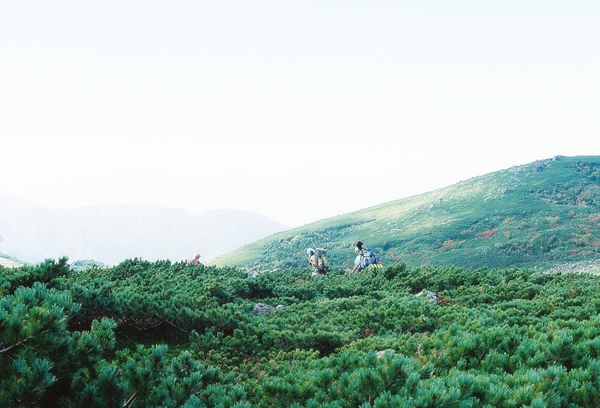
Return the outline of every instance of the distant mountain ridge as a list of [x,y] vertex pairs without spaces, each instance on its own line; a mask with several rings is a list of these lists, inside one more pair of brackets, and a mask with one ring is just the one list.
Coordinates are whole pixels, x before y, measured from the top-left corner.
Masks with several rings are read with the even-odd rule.
[[195,253],[201,253],[203,261],[209,261],[219,255],[274,233],[288,229],[289,227],[256,213],[229,209],[218,210],[195,216],[184,209],[172,209],[146,205],[87,206],[68,210],[43,206],[12,196],[0,194],[0,251],[24,261],[35,263],[46,259],[68,256],[71,261],[91,259],[108,264],[117,264],[125,259],[137,257],[149,260],[168,259],[175,261],[191,258]]
[[382,258],[384,266],[402,262],[412,266],[443,265],[473,268],[483,267],[494,268],[523,267],[550,268],[562,263],[595,262],[600,258],[600,156],[581,156],[571,157],[557,156],[553,158],[514,167],[480,176],[437,190],[330,218],[275,234],[217,258],[214,264],[243,267],[255,273],[278,269],[307,267],[305,248],[321,246],[327,249],[330,265],[341,268],[352,266],[354,258],[353,245],[360,239]]
[[18,267],[24,265],[24,263],[17,259],[8,255],[1,253],[0,254],[0,266],[12,268],[13,267]]

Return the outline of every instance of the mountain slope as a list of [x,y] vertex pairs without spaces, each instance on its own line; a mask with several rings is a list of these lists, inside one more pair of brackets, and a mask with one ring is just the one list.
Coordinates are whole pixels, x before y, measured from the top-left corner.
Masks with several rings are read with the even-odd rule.
[[452,265],[472,268],[481,267],[500,268],[517,266],[526,267],[548,267],[561,262],[579,262],[600,258],[600,157],[596,156],[558,157],[514,167],[467,180],[435,191],[387,203],[328,219],[276,234],[219,257],[214,264],[243,266],[254,272],[306,266],[305,248],[319,246],[327,248],[329,261],[335,268],[352,266],[354,255],[352,248],[356,241],[361,240],[380,255],[385,265],[402,262],[412,266],[427,265]]
[[67,255],[71,260],[92,259],[108,264],[116,264],[127,258],[139,257],[147,260],[170,259],[174,261],[190,258],[196,253],[200,252],[204,260],[209,260],[221,254],[276,232],[288,229],[284,225],[252,212],[224,209],[195,216],[182,209],[170,209],[147,205],[90,206],[67,210],[42,206],[12,196],[0,195],[0,235],[3,239],[0,243],[0,250],[25,261],[39,262],[47,258],[57,258]]
[[6,267],[10,268],[17,267],[24,265],[24,263],[17,259],[8,255],[1,253],[0,254],[0,266]]

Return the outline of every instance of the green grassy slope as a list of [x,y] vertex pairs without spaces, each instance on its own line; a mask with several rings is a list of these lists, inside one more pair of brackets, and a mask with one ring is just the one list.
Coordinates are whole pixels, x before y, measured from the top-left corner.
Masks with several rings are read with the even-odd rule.
[[431,265],[452,265],[470,268],[542,267],[547,268],[560,263],[589,262],[600,258],[600,156],[578,156],[574,157],[558,157],[514,167],[467,180],[445,188],[334,217],[276,234],[226,254],[215,261],[216,265],[240,266],[254,272],[303,267],[307,266],[304,252],[306,247],[324,247],[328,249],[328,257],[333,267],[345,268],[352,265],[354,254],[351,247],[359,239],[377,252],[385,265],[403,262],[410,266]]

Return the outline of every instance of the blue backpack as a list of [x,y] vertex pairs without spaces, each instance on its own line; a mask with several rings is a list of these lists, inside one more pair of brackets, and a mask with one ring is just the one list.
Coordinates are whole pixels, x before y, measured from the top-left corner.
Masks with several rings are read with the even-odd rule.
[[371,265],[375,265],[378,264],[378,260],[375,254],[372,249],[368,248],[364,248],[362,251],[363,259],[363,264],[364,262],[363,268],[365,268]]

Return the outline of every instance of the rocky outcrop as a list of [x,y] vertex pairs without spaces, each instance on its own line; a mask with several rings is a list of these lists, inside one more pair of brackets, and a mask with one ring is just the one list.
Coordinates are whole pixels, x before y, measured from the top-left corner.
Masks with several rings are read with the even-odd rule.
[[275,311],[278,310],[285,308],[285,306],[283,305],[272,306],[267,304],[261,303],[256,303],[252,311],[252,314],[256,316],[259,315],[269,312]]

